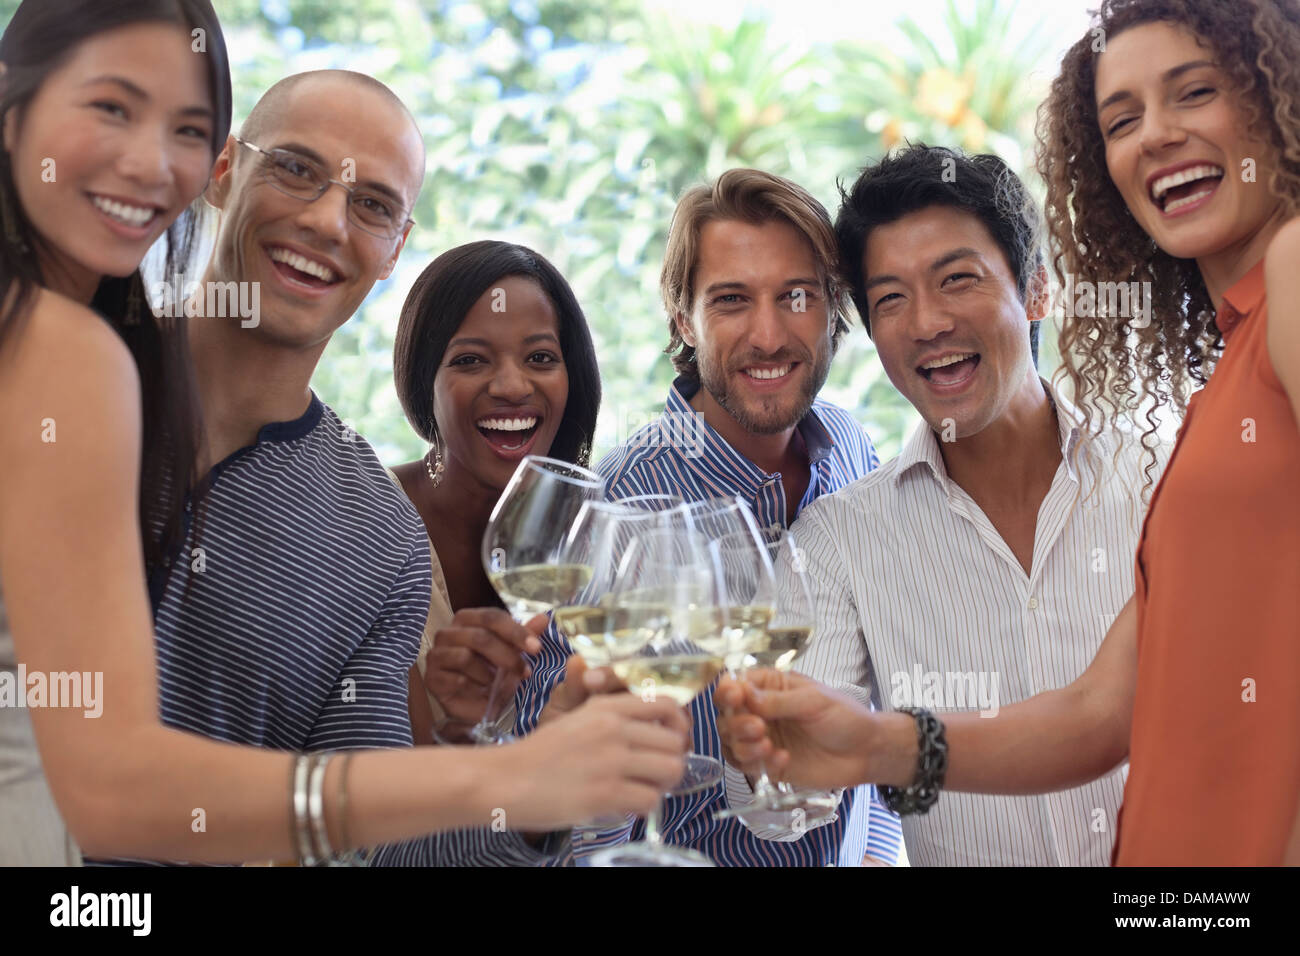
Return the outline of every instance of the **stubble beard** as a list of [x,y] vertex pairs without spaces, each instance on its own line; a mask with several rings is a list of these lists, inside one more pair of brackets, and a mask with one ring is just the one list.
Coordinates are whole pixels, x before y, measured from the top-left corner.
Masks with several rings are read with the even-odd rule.
[[[761,435],[778,434],[795,426],[807,415],[828,375],[831,355],[829,343],[811,365],[811,371],[805,374],[804,382],[796,399],[783,410],[781,403],[789,401],[782,396],[774,396],[749,404],[733,398],[727,390],[728,373],[714,365],[697,352],[697,365],[701,385],[719,406],[732,416],[746,432]],[[808,355],[793,360],[809,367]],[[746,374],[738,369],[734,374]]]

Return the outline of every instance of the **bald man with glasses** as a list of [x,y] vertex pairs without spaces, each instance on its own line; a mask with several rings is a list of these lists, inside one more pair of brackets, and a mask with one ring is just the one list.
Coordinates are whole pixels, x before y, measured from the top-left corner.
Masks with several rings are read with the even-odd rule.
[[[368,445],[310,390],[309,381],[331,336],[354,314],[376,282],[390,276],[413,222],[410,217],[424,176],[424,145],[417,126],[398,98],[374,78],[344,71],[319,71],[290,77],[269,90],[219,156],[205,197],[221,214],[220,232],[188,319],[190,350],[201,398],[205,443],[196,467],[205,493],[190,503],[186,540],[149,584],[155,612],[162,714],[171,726],[227,741],[297,752],[412,745],[406,690],[430,603],[431,575],[427,537],[419,517]],[[256,288],[256,320],[208,313],[203,289],[231,285]]]

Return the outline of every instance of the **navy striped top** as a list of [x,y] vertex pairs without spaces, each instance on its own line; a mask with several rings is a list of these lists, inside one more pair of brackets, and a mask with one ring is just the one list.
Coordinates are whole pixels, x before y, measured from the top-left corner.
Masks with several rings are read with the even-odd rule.
[[412,746],[407,704],[408,674],[415,661],[430,602],[430,558],[424,526],[408,499],[389,477],[371,447],[313,394],[309,408],[298,420],[263,426],[255,444],[234,452],[214,468],[198,542],[191,527],[163,588],[159,574],[152,577],[162,719],[167,725],[223,741],[289,751]]

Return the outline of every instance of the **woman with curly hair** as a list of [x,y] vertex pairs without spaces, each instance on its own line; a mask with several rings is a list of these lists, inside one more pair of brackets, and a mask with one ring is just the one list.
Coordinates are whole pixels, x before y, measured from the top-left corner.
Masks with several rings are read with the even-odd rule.
[[1150,282],[1152,309],[1139,318],[1094,308],[1066,319],[1060,338],[1077,401],[1101,425],[1144,417],[1147,444],[1161,409],[1187,413],[1177,444],[1153,496],[1137,554],[1136,593],[1116,619],[1093,663],[1075,683],[1003,709],[998,718],[867,713],[808,682],[757,678],[754,687],[728,686],[717,699],[746,707],[726,731],[741,762],[769,756],[769,767],[802,784],[840,786],[870,781],[912,790],[922,802],[937,787],[992,793],[1038,793],[1076,785],[1131,761],[1113,859],[1125,865],[1273,865],[1300,862],[1300,404],[1300,64],[1300,0],[1105,0],[1093,29],[1070,49],[1041,113],[1039,168],[1049,186],[1047,209],[1058,278],[1080,284]]

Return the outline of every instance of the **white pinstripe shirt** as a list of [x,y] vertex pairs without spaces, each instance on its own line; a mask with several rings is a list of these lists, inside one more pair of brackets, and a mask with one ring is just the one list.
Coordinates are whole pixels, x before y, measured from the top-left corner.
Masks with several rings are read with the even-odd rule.
[[[1117,465],[1111,465],[1116,439],[1100,435],[1083,444],[1073,408],[1057,404],[1063,458],[1039,511],[1029,575],[973,499],[948,477],[935,433],[922,422],[898,457],[858,481],[809,505],[792,528],[807,559],[819,619],[812,642],[795,669],[890,710],[909,704],[939,710],[988,710],[1070,683],[1089,665],[1111,622],[1134,591],[1133,557],[1140,527],[1140,450],[1126,441]],[[1127,768],[1127,764],[1091,784],[1047,795],[999,796],[944,792],[928,814],[903,817],[906,846],[912,865],[1107,865]]]

